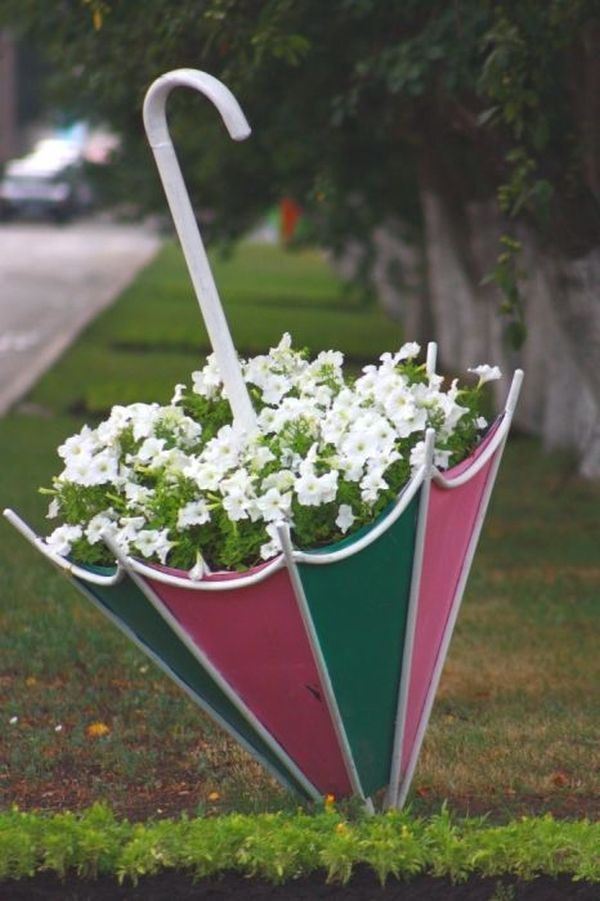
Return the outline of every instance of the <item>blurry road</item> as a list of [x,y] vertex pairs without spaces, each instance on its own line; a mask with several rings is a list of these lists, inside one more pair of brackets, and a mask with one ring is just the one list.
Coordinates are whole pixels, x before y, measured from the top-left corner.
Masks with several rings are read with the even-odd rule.
[[160,238],[150,228],[139,224],[133,225],[115,224],[100,217],[76,221],[66,226],[26,221],[0,225],[0,416],[25,394],[40,376],[61,354],[88,323],[119,294],[140,268],[150,260],[160,246]]

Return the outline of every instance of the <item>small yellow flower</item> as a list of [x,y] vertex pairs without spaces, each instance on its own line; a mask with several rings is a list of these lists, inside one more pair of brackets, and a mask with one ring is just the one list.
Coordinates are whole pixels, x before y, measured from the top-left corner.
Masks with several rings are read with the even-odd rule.
[[346,824],[347,823],[341,822],[336,825],[335,829],[336,833],[341,834],[347,833],[348,832],[348,828]]
[[220,793],[216,791],[213,791],[208,794],[208,800],[212,802],[216,802],[220,800]]
[[34,676],[30,676],[26,678],[25,682],[26,686],[31,687],[36,685],[37,683],[37,678]]
[[86,732],[89,737],[101,737],[106,735],[110,733],[110,727],[106,724],[102,722],[94,722],[87,726]]
[[326,810],[330,810],[334,807],[336,798],[334,794],[330,793],[325,795],[324,804]]

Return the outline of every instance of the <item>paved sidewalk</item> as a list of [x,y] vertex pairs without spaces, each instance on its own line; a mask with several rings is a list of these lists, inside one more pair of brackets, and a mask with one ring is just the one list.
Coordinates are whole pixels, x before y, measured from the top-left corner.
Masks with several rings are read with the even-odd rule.
[[0,416],[21,399],[39,378],[59,357],[93,318],[113,301],[141,268],[150,261],[160,247],[161,239],[151,228],[139,224],[131,225],[115,223],[99,218],[91,218],[63,226],[32,222],[22,222],[0,225]]

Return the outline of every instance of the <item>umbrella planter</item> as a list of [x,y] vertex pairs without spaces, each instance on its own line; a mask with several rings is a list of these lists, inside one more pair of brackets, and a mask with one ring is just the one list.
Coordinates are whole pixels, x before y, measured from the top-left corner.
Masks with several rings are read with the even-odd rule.
[[[276,524],[280,554],[245,572],[214,572],[193,580],[187,572],[144,561],[124,551],[109,532],[104,537],[117,562],[112,569],[81,566],[52,551],[12,510],[5,516],[106,615],[209,714],[287,786],[307,798],[359,796],[368,804],[385,789],[385,805],[402,806],[409,789],[481,527],[517,399],[523,373],[516,372],[504,409],[470,457],[443,473],[433,463],[435,432],[427,430],[423,461],[393,503],[376,520],[342,541],[313,551],[295,548],[287,521]],[[178,70],[157,80],[148,92],[144,109],[145,123],[233,414],[234,427],[250,432],[256,428],[256,414],[250,400],[166,126],[165,103],[171,89],[179,84],[198,89],[214,102],[233,138],[244,139],[250,131],[235,99],[219,81],[193,70]],[[435,370],[435,345],[429,345],[426,369],[430,376]]]

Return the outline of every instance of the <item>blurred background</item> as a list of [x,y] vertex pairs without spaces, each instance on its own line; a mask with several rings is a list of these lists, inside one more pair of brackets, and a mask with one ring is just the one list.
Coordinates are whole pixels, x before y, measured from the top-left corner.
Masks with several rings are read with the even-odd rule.
[[[2,204],[4,214],[45,207],[60,219],[95,203],[136,215],[165,207],[143,134],[140,109],[146,87],[163,71],[184,66],[202,68],[223,79],[236,93],[254,128],[253,138],[240,148],[223,139],[220,123],[185,91],[171,99],[172,131],[197,209],[210,238],[227,244],[255,227],[270,210],[279,208],[286,239],[315,243],[329,251],[337,269],[368,302],[379,303],[416,340],[437,339],[445,366],[459,370],[482,359],[523,366],[529,372],[517,424],[542,438],[546,448],[572,448],[581,473],[595,478],[600,473],[599,376],[600,316],[597,292],[600,270],[598,238],[600,187],[600,24],[594,0],[557,0],[509,5],[468,0],[424,6],[418,2],[309,2],[217,0],[189,3],[156,0],[140,5],[98,0],[65,0],[58,5],[32,0],[4,0],[0,17],[0,160],[4,165]],[[57,141],[70,137],[73,159],[66,161]],[[40,135],[53,138],[43,154],[34,148]]]

